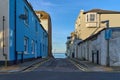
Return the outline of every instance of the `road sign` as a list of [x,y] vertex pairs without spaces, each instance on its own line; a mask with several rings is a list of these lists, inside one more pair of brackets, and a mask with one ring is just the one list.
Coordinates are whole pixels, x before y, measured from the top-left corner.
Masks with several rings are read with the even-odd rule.
[[112,33],[112,29],[106,29],[105,32],[105,39],[107,40],[111,38]]

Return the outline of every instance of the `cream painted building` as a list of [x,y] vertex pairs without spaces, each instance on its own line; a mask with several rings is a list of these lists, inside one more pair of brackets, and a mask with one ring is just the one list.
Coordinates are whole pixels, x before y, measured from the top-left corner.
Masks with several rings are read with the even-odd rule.
[[[78,38],[83,40],[78,44],[77,45],[77,50],[75,54],[76,55],[78,55],[75,57],[83,60],[87,60],[91,62],[103,65],[107,65],[107,57],[111,58],[110,59],[109,62],[110,66],[120,66],[120,57],[119,52],[120,54],[119,48],[120,46],[118,45],[120,40],[120,34],[119,36],[120,30],[120,12],[118,11],[103,10],[99,9],[94,9],[84,12],[82,9],[76,21],[75,26],[75,32]],[[112,31],[111,34],[110,32],[111,38],[109,40],[109,45],[107,45],[107,40],[105,39],[106,31],[105,33],[106,23],[101,23],[102,21],[106,21],[104,20],[109,20],[109,26]],[[108,52],[106,51],[109,51],[109,57],[107,54]],[[107,49],[107,46],[109,46],[109,49]]]
[[49,57],[52,57],[52,28],[51,19],[49,14],[43,11],[35,11],[37,15],[41,22],[41,24],[48,33],[48,53]]
[[94,9],[84,12],[84,10],[81,10],[79,15],[78,16],[78,17],[75,24],[75,31],[78,38],[84,40],[90,36],[94,35],[95,34],[101,30],[106,27],[106,24],[101,23],[101,21],[109,20],[110,22],[110,27],[120,27],[120,21],[119,23],[120,19],[119,16],[120,18],[120,12],[116,11],[105,10],[99,9]]
[[[75,28],[74,35],[76,35],[76,39],[75,37],[73,40],[71,35],[70,50],[68,51],[74,51],[71,53],[74,53],[74,58],[78,58],[82,60],[87,60],[91,62],[103,65],[107,65],[107,57],[108,57],[107,53],[108,53],[107,51],[109,51],[109,58],[111,59],[109,60],[110,66],[120,66],[120,50],[119,52],[120,46],[119,47],[120,39],[120,34],[119,36],[120,30],[120,12],[118,11],[114,11],[98,9],[94,9],[87,11],[81,10],[79,14],[75,23]],[[103,21],[107,21],[105,20],[109,20],[109,26],[112,31],[113,32],[109,33],[111,36],[109,40],[109,49],[107,49],[107,41],[105,37],[106,33],[106,23],[100,23]],[[70,53],[68,53],[68,56],[71,57],[73,56],[69,55]],[[67,44],[68,46],[70,45],[68,44]]]

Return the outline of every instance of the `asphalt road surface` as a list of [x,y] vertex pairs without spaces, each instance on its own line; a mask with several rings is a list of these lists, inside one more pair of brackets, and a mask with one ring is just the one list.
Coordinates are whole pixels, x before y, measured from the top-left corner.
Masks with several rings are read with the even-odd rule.
[[80,70],[67,59],[51,59],[51,60],[43,64],[36,67],[29,71],[16,73],[0,74],[0,80],[120,80],[120,73],[118,72],[83,72]]
[[59,72],[75,72],[82,71],[80,70],[67,59],[51,59],[51,60],[43,64],[39,67],[34,70],[35,71],[46,71]]

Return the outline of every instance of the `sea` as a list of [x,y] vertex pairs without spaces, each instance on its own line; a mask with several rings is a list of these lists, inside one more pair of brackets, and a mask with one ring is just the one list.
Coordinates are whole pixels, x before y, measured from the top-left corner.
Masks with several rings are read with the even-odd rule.
[[53,53],[54,58],[66,58],[66,57],[65,53]]

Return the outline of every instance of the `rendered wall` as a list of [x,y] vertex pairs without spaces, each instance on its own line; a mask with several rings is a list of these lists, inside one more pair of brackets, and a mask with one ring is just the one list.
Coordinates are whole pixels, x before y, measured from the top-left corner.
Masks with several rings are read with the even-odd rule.
[[[9,0],[0,0],[0,59],[1,61],[5,59],[5,57],[3,55],[3,42],[4,42],[4,49],[4,54],[7,54],[9,56],[8,52],[9,54],[9,47],[8,49],[9,45]],[[5,19],[4,23],[3,22],[3,17],[4,15]],[[4,32],[4,36],[3,36],[3,35],[3,31]],[[4,39],[4,41],[3,41],[3,37],[5,38]],[[3,26],[4,27],[4,30],[3,30]],[[4,24],[5,25],[4,26],[2,25]]]

